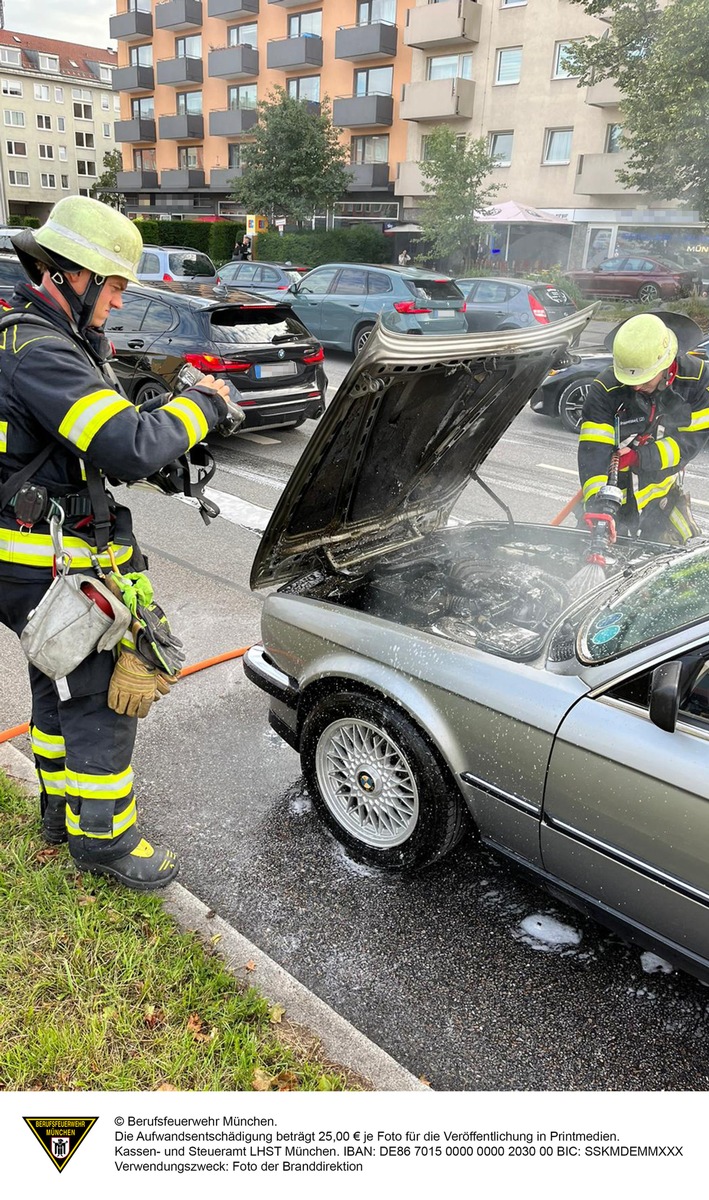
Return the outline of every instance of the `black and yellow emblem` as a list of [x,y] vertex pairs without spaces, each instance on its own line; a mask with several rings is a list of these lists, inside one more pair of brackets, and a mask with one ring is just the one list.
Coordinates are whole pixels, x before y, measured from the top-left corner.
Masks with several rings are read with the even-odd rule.
[[97,1120],[97,1117],[24,1117],[23,1119],[38,1140],[58,1171],[62,1171]]

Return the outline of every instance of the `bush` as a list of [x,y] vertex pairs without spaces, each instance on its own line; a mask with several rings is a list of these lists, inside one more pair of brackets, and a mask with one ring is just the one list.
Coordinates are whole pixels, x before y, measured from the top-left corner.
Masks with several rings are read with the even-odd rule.
[[243,235],[244,225],[228,222],[170,221],[158,221],[151,219],[139,219],[135,222],[145,244],[164,246],[185,246],[206,253],[218,266],[230,258],[236,241]]
[[15,224],[19,227],[34,228],[39,228],[41,224],[40,220],[36,217],[32,216],[17,217],[19,218],[9,217],[9,225]]
[[210,244],[210,256],[218,267],[228,261],[232,256],[236,242],[241,240],[245,232],[245,225],[230,222],[216,222],[209,225],[211,231]]
[[358,227],[328,231],[312,231],[297,233],[285,233],[282,237],[276,232],[261,234],[256,240],[254,256],[263,261],[290,261],[313,267],[330,262],[359,262],[382,263],[392,262],[392,241],[376,230],[363,225]]

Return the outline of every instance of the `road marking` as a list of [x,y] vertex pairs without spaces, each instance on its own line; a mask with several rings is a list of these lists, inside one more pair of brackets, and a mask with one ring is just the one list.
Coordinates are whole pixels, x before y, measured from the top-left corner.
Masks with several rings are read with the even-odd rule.
[[237,435],[239,438],[259,444],[280,444],[280,439],[270,437],[256,433],[249,432],[245,432]]
[[264,474],[244,467],[236,467],[222,463],[218,463],[218,471],[226,473],[239,478],[243,478],[267,487],[282,491],[285,486],[285,481],[279,481],[271,475]]
[[[216,503],[220,510],[221,517],[230,522],[243,528],[255,531],[263,531],[271,518],[272,510],[248,503],[230,494],[206,487],[204,493],[206,497]],[[180,495],[176,498],[196,508],[199,503],[193,498]]]
[[571,475],[578,477],[578,473],[575,469],[565,468],[560,466],[543,463],[538,463],[537,466],[543,469]]

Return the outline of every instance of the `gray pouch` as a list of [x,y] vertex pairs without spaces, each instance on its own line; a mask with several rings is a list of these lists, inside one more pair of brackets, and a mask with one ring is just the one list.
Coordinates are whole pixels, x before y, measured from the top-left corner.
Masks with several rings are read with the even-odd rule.
[[[80,573],[70,575],[62,572],[54,580],[38,605],[29,615],[28,621],[21,635],[21,644],[28,660],[51,679],[55,681],[68,675],[95,650],[111,650],[118,644],[130,626],[131,616],[129,609],[96,577]],[[110,608],[111,615],[103,611],[84,589],[87,585],[96,590]]]

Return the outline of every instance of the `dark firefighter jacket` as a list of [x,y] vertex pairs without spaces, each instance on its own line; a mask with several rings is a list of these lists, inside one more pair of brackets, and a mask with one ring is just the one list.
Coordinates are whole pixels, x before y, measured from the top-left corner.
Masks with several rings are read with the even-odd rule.
[[[57,332],[27,323],[0,330],[0,484],[38,455],[50,440],[56,447],[31,483],[46,487],[50,497],[87,496],[86,462],[113,480],[129,482],[146,478],[194,446],[227,411],[223,400],[207,390],[192,388],[177,397],[160,397],[138,409],[118,391],[114,375],[104,367],[106,339],[91,332],[83,340],[53,300],[28,285],[19,284],[13,297],[13,311],[23,310],[50,320]],[[10,504],[0,514],[0,577],[25,581],[51,577],[54,555],[47,521],[40,521],[27,531],[19,527]],[[67,519],[63,529],[65,549],[72,555],[71,569],[91,569],[92,525],[85,513]],[[111,545],[117,564],[127,571],[135,548],[128,510],[111,502],[115,514]],[[100,556],[101,565],[109,566],[107,555]],[[134,568],[143,566],[136,553]]]
[[[705,444],[709,436],[709,365],[702,359],[689,354],[678,356],[678,371],[672,386],[639,402],[633,388],[618,383],[611,366],[602,372],[592,384],[584,402],[578,450],[578,467],[586,507],[607,480],[610,460],[618,436],[621,443],[634,436],[649,436],[650,440],[636,446],[639,462],[635,469],[638,479],[634,500],[640,514],[651,502],[665,497],[677,479],[677,475]],[[629,499],[627,482],[630,474],[626,471],[619,476],[619,483],[624,495],[624,503]]]

